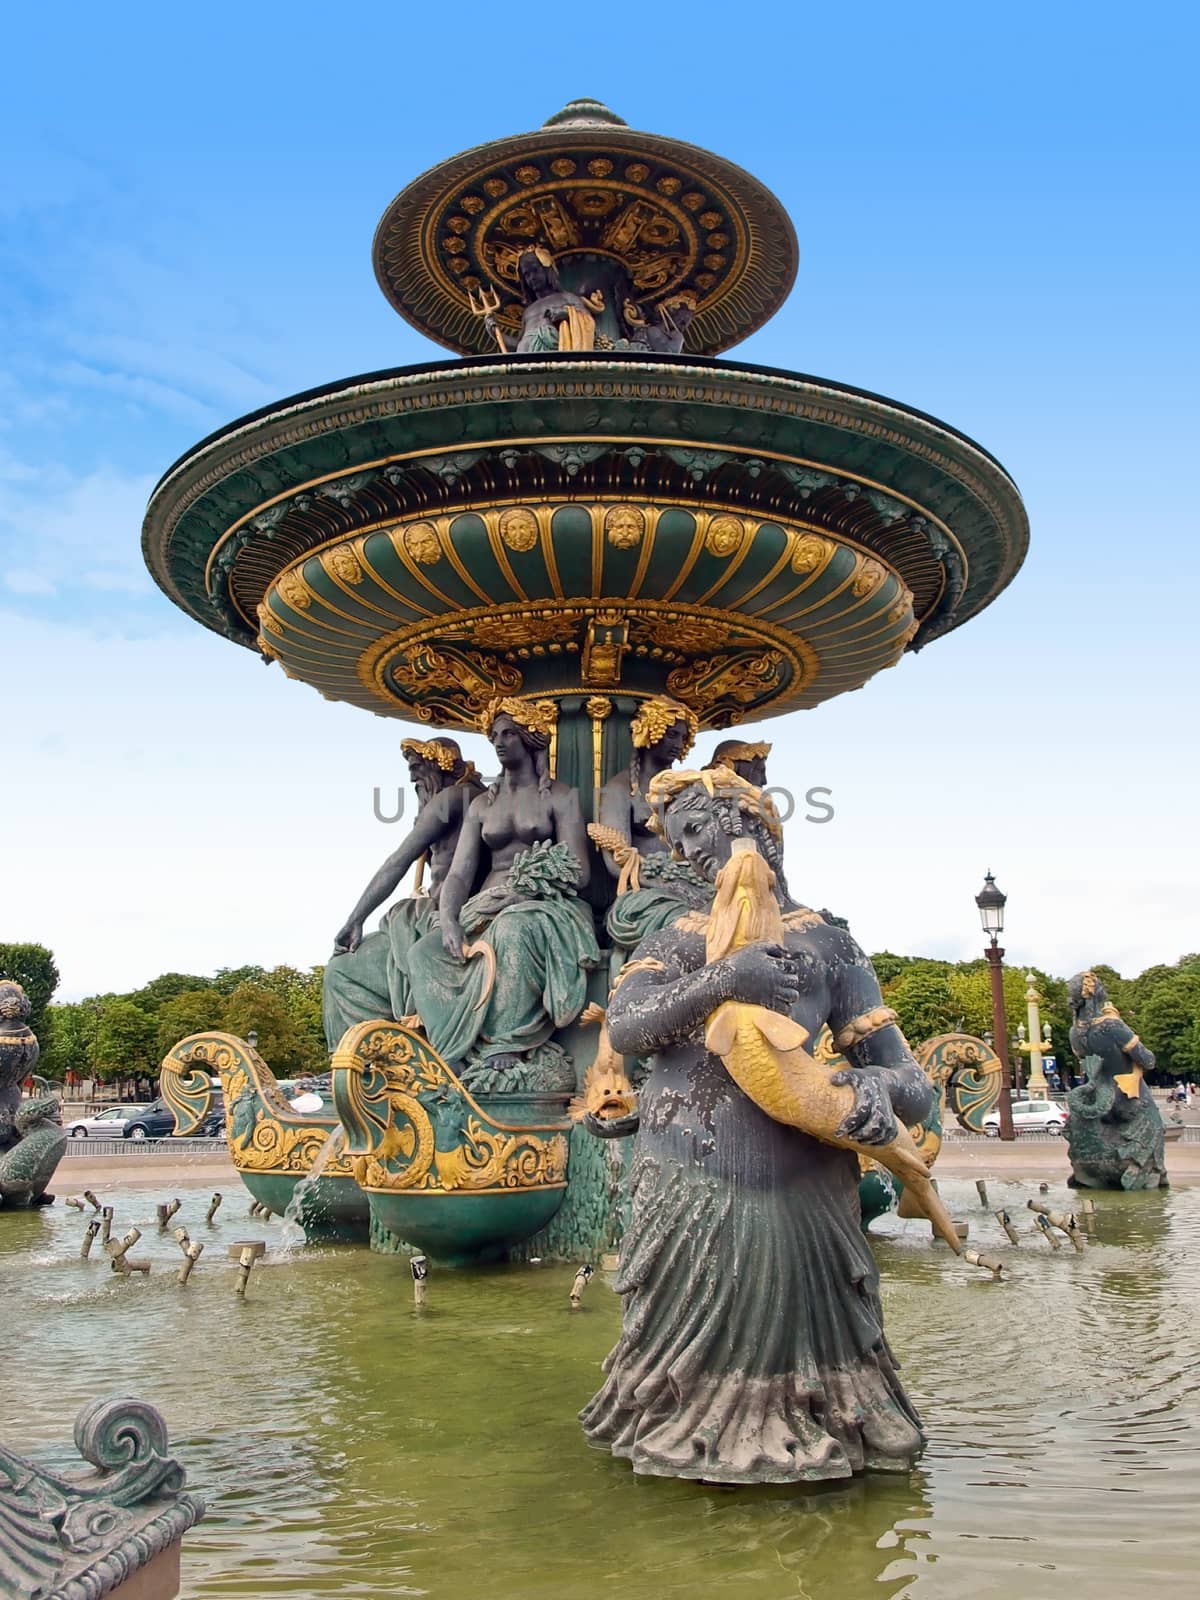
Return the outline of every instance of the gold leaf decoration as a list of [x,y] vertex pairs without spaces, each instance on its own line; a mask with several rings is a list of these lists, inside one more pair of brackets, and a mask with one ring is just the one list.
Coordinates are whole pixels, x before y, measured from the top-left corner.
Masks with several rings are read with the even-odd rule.
[[292,570],[282,574],[277,581],[276,586],[277,591],[286,604],[295,610],[307,610],[311,604],[312,596],[298,571]]
[[624,550],[635,548],[641,541],[645,530],[645,514],[640,508],[630,505],[618,505],[610,508],[605,515],[604,528],[609,544],[616,548]]
[[524,508],[509,508],[501,514],[499,520],[500,535],[505,545],[514,552],[523,553],[531,550],[538,541],[538,521],[532,512]]
[[740,548],[745,537],[745,526],[741,519],[731,515],[723,514],[713,518],[706,535],[705,544],[708,551],[717,557],[729,557]]
[[852,582],[852,591],[858,598],[868,596],[877,590],[886,576],[886,570],[880,563],[869,558],[863,558]]
[[796,540],[791,559],[791,568],[795,573],[813,572],[822,566],[828,559],[832,551],[832,545],[818,534],[803,534]]
[[421,564],[433,564],[441,558],[441,545],[435,527],[430,522],[422,521],[412,525],[404,531],[403,540],[405,549],[412,559]]
[[341,546],[333,549],[325,558],[325,564],[334,577],[344,583],[354,586],[362,582],[365,575],[355,551],[348,546]]

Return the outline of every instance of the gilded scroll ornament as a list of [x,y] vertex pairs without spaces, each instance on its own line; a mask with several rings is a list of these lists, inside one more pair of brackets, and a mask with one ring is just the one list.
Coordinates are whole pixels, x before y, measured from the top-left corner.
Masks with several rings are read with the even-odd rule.
[[581,610],[556,610],[537,613],[504,613],[490,617],[484,616],[471,624],[470,635],[471,641],[485,649],[509,652],[518,649],[550,643],[567,644],[577,634],[584,615]]
[[517,1190],[562,1186],[566,1180],[568,1146],[561,1125],[543,1124],[515,1127],[502,1123],[484,1111],[425,1040],[394,1023],[364,1022],[348,1032],[333,1057],[335,1101],[345,1129],[356,1181],[367,1191],[377,1193],[442,1193]]
[[518,553],[524,553],[532,549],[538,541],[539,533],[537,518],[531,511],[521,506],[505,510],[500,516],[498,525],[501,538],[508,549]]
[[285,632],[282,623],[265,602],[260,602],[256,608],[256,613],[261,631],[280,636]]

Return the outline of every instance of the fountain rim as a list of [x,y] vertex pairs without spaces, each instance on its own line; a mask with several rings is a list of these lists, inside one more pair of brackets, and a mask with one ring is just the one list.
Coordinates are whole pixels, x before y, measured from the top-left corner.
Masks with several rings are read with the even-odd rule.
[[[256,462],[303,449],[371,420],[446,417],[446,449],[466,448],[451,420],[459,413],[527,399],[612,402],[624,407],[673,406],[730,417],[743,410],[762,418],[754,433],[729,446],[739,455],[773,455],[776,430],[799,424],[865,442],[875,438],[900,461],[915,466],[929,487],[952,485],[976,505],[984,520],[967,558],[992,547],[1001,561],[969,597],[965,611],[937,631],[950,632],[987,607],[1011,583],[1028,553],[1029,522],[1016,482],[999,461],[963,432],[922,411],[861,388],[772,367],[706,357],[555,352],[435,361],[379,370],[318,386],[257,409],[206,436],[168,467],[150,496],[141,533],[144,560],[159,589],[192,619],[250,649],[252,638],[219,623],[198,603],[174,551],[175,529],[210,492]],[[859,479],[865,487],[906,496],[912,486],[893,482],[891,473],[865,475],[826,445],[786,458]],[[958,544],[959,536],[931,504],[926,513]],[[567,427],[568,436],[586,439],[594,429],[578,420]],[[707,445],[703,422],[693,440],[697,448],[721,448],[717,437]],[[226,535],[212,530],[202,537],[211,554]],[[410,451],[402,444],[388,459],[403,459]],[[918,489],[914,507],[923,508],[926,495]],[[651,437],[637,425],[630,437]],[[343,471],[356,470],[348,457]]]
[[364,388],[394,380],[418,379],[425,376],[494,370],[511,373],[543,366],[604,367],[616,372],[628,367],[668,372],[675,370],[710,372],[780,381],[794,387],[809,387],[887,407],[905,416],[932,426],[970,448],[999,471],[1019,496],[1020,491],[1015,479],[999,459],[971,436],[933,414],[872,390],[815,375],[758,363],[683,354],[667,358],[654,354],[592,351],[582,358],[577,352],[544,352],[534,356],[476,356],[437,360],[379,369],[334,380],[284,397],[248,412],[206,435],[177,457],[158,479],[150,493],[150,504],[178,471],[211,447],[268,418],[333,396],[342,391]]

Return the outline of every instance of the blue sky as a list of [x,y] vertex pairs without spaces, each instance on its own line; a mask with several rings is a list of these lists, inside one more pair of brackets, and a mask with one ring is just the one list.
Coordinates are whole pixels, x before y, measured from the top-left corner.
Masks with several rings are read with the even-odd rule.
[[328,704],[177,614],[143,573],[139,523],[152,482],[190,444],[237,415],[307,386],[438,354],[390,310],[372,279],[369,245],[377,217],[409,178],[459,149],[537,124],[574,95],[598,95],[633,124],[714,148],[757,173],[788,205],[801,243],[801,271],[789,304],[736,355],[873,389],[946,419],[996,454],[1020,484],[1032,519],[1032,553],[1016,582],[985,615],[855,694],[763,732],[786,741],[773,781],[833,789],[834,822],[791,828],[788,873],[806,899],[844,912],[866,947],[965,956],[979,944],[971,899],[989,866],[1009,893],[1010,956],[1063,972],[1102,958],[1128,972],[1200,947],[1195,838],[1196,496],[1189,477],[1197,425],[1195,20],[1183,7],[914,6],[694,5],[682,13],[502,12],[469,0],[449,10],[368,4],[23,9],[5,20],[9,68],[0,113],[0,656],[9,724],[17,721],[0,815],[9,849],[0,937],[41,938],[59,953],[66,995],[131,986],[167,968],[321,960],[366,877],[396,841],[371,815],[371,787],[397,784],[399,726]]

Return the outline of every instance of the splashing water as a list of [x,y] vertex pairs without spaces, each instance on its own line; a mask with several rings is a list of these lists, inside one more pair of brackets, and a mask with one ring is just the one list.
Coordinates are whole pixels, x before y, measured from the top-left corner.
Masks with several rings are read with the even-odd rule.
[[308,1173],[297,1183],[281,1220],[280,1248],[287,1250],[303,1247],[307,1241],[302,1218],[303,1208],[308,1197],[314,1193],[316,1186],[326,1167],[342,1143],[346,1131],[340,1124],[330,1131],[316,1156]]

